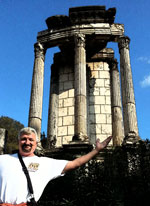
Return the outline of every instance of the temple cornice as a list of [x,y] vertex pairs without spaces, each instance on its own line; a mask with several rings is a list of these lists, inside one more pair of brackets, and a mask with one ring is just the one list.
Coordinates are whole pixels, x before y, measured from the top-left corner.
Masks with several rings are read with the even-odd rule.
[[80,33],[84,35],[95,35],[97,39],[106,39],[106,41],[113,41],[117,42],[119,37],[124,35],[124,25],[122,24],[118,24],[100,23],[91,23],[93,24],[89,24],[77,25],[61,29],[53,29],[49,30],[49,29],[39,32],[37,37],[37,41],[41,43],[45,43],[48,44],[48,47],[58,46],[60,45],[62,41],[64,43],[65,40],[73,38],[74,36],[75,35]]

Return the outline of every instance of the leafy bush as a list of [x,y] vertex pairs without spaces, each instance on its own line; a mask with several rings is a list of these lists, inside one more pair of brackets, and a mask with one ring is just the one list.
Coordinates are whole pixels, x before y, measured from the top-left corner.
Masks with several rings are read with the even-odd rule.
[[50,182],[47,186],[39,202],[40,206],[47,206],[49,205],[54,206],[58,205],[75,206],[88,206],[86,205],[95,206],[100,206],[98,205],[107,206],[146,206],[149,199],[150,189],[150,173],[149,175],[150,167],[150,141],[145,141],[147,142],[142,142],[138,145],[127,146],[117,147],[114,149],[105,152],[104,161],[100,162],[94,159],[84,166],[74,171],[70,172],[63,177],[61,177]]

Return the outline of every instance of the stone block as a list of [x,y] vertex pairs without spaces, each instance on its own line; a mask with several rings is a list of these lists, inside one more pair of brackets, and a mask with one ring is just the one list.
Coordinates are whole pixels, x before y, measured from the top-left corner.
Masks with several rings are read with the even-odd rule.
[[59,108],[63,107],[63,99],[60,99],[59,102]]
[[57,147],[61,147],[62,145],[62,137],[57,137],[56,146]]
[[64,99],[64,107],[67,107],[75,105],[74,104],[74,98],[66,98],[68,99]]
[[60,137],[65,136],[67,135],[67,126],[61,126],[63,127],[59,127],[58,132],[58,136],[62,136]]
[[74,91],[75,93],[74,89],[70,89],[69,92],[69,97],[74,97]]
[[62,117],[59,117],[58,120],[58,126],[62,126]]
[[110,78],[110,74],[109,71],[99,71],[100,75],[100,78],[105,79],[109,79]]
[[96,124],[96,134],[101,134],[102,127],[101,124]]
[[110,79],[105,79],[104,82],[104,86],[108,88],[110,88]]
[[106,120],[108,121],[105,121],[109,124],[112,124],[112,115],[110,114],[106,114]]
[[109,71],[110,69],[108,63],[104,62],[104,69],[105,71]]
[[104,123],[104,125],[107,121],[106,116],[106,114],[96,114],[95,118],[96,116],[96,123]]
[[68,135],[72,135],[73,137],[74,133],[74,125],[70,126],[68,126]]
[[68,125],[72,125],[73,123],[73,117],[71,116],[65,116],[67,117],[63,117],[63,126]]
[[74,82],[72,81],[66,81],[68,82],[64,82],[64,88],[65,90],[70,89],[74,88],[73,87]]
[[95,62],[94,65],[94,69],[95,71],[104,70],[103,62]]
[[68,91],[63,91],[63,92],[59,94],[59,99],[68,98]]
[[102,134],[104,134],[111,135],[112,133],[112,125],[110,124],[111,125],[107,124],[102,124]]
[[74,115],[74,107],[68,107],[68,115]]
[[98,105],[102,104],[105,104],[105,96],[95,96],[95,104],[100,104]]
[[70,142],[71,142],[73,137],[71,136],[64,136],[62,142],[62,144],[70,144]]
[[68,74],[61,74],[59,78],[59,82],[65,82],[69,80],[69,78]]
[[[96,79],[95,82],[95,87],[104,87],[104,79]],[[103,72],[105,71],[100,71]]]
[[99,114],[100,112],[100,105],[91,105],[90,107],[89,105],[89,110],[90,114],[96,114],[94,113]]
[[111,103],[111,97],[110,96],[106,96],[105,99],[107,105],[110,105]]
[[97,87],[94,87],[90,88],[90,92],[89,90],[90,96],[92,95],[97,96],[98,96],[100,92],[99,93],[99,88]]
[[110,88],[107,88],[103,87],[101,88],[100,89],[100,95],[109,96],[110,96]]
[[63,116],[67,116],[67,108],[59,108],[59,117]]
[[97,71],[91,71],[91,75],[90,78],[99,78],[99,72]]
[[101,113],[104,114],[111,114],[111,106],[109,105],[101,105]]

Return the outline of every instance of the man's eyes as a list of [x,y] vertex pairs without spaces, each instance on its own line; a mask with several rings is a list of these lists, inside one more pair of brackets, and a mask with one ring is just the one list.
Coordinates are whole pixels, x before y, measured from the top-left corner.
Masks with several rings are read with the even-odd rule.
[[[27,139],[28,138],[22,138],[21,141],[26,141]],[[30,138],[28,140],[32,142],[34,141],[34,139]]]

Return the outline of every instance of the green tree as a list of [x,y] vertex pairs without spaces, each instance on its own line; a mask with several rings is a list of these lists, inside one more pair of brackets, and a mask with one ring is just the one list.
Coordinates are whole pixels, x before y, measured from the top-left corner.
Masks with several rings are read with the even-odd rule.
[[24,125],[20,123],[20,122],[6,116],[1,116],[0,119],[0,128],[3,128],[7,130],[7,134],[6,149],[5,153],[11,153],[15,150],[18,149],[18,133],[20,130],[20,129],[24,127]]

